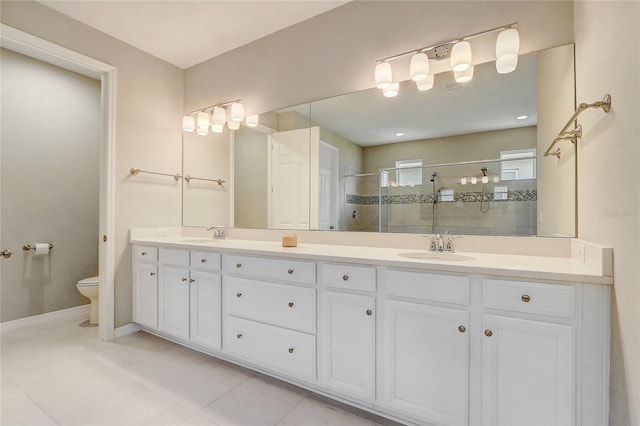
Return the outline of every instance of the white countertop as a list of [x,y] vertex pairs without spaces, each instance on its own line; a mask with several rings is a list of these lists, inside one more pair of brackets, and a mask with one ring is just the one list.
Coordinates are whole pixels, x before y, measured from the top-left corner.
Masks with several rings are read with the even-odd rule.
[[602,268],[592,267],[573,258],[462,252],[455,254],[471,257],[467,260],[446,260],[447,253],[436,259],[413,259],[400,256],[401,254],[427,252],[413,249],[408,249],[301,243],[296,247],[282,247],[280,242],[255,240],[228,239],[224,240],[215,240],[211,238],[180,236],[154,237],[135,236],[131,238],[131,243],[195,249],[216,250],[224,252],[252,255],[285,256],[300,259],[324,261],[373,264],[377,266],[411,268],[431,271],[486,275],[519,278],[612,285],[614,280],[612,276],[603,275]]

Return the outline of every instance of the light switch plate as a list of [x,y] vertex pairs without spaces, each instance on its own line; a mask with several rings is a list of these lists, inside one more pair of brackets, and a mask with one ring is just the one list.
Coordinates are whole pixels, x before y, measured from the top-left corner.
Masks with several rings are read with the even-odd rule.
[[157,228],[156,232],[156,236],[159,237],[164,237],[168,236],[168,230],[165,228]]

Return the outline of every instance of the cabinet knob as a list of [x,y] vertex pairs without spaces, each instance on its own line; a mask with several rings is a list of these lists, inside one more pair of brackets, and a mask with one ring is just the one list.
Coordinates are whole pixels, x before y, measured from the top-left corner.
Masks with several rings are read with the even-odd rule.
[[349,276],[345,274],[345,275],[342,276],[343,281],[347,281],[349,280]]
[[201,263],[206,263],[207,261],[207,259],[205,258],[201,258]]
[[288,305],[291,309],[294,305],[294,303],[293,302],[289,302]]
[[154,272],[150,272],[150,276],[154,276],[157,274]]
[[146,256],[147,254],[147,252],[143,252],[145,251],[141,252],[142,257],[143,256]]
[[291,346],[288,350],[289,353],[293,353],[294,352],[294,348],[292,347]]
[[531,297],[530,296],[525,294],[521,298],[522,301],[526,303],[530,301],[531,299]]
[[294,271],[293,269],[288,269],[288,274],[291,275],[295,272]]
[[242,338],[242,334],[240,333],[239,332],[236,336],[238,340],[239,339]]
[[180,280],[182,280],[182,282],[186,282],[187,280],[188,279],[184,277]]
[[372,310],[368,309],[367,311],[366,309],[366,314],[367,316],[371,316],[372,314]]
[[239,298],[242,296],[242,293],[236,293],[236,297]]
[[242,264],[240,263],[236,263],[235,267],[237,268],[241,268],[242,266]]
[[466,327],[462,325],[461,324],[458,328],[458,331],[462,333],[464,333],[466,331]]
[[192,279],[189,279],[190,284],[191,283],[195,282],[195,279],[191,278]]
[[489,329],[488,329],[484,331],[485,336],[490,337],[493,335],[492,331]]

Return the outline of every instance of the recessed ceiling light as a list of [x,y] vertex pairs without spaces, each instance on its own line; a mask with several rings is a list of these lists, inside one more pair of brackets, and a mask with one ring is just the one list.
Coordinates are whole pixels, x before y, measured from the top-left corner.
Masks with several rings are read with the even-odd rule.
[[521,120],[527,119],[530,116],[526,115],[519,115],[521,116],[517,116],[516,119]]
[[395,136],[400,137],[404,136],[406,134],[403,132],[397,132],[395,135]]

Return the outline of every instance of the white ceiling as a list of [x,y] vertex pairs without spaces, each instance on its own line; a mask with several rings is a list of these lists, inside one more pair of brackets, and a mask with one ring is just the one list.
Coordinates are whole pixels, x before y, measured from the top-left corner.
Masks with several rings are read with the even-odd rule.
[[196,1],[187,0],[175,1],[145,0],[128,1],[116,0],[39,0],[45,5],[181,68],[185,69],[226,52],[339,6],[348,1],[305,0],[289,1],[247,1],[243,0],[225,1],[206,0]]

